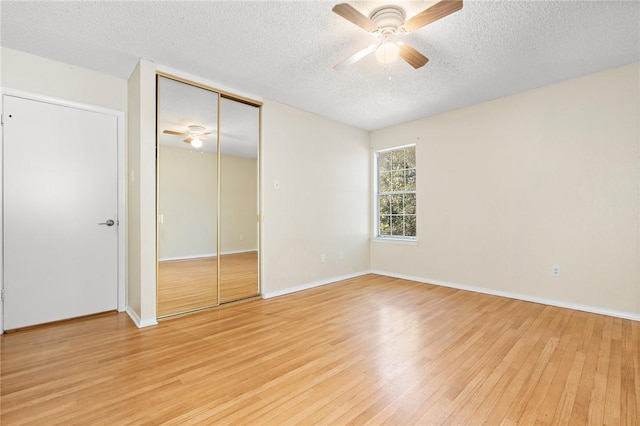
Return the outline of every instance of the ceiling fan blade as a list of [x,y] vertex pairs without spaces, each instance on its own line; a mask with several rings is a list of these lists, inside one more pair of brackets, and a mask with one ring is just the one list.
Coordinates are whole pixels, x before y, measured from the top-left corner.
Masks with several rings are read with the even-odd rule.
[[336,70],[342,70],[354,64],[365,57],[371,53],[375,50],[377,46],[373,44],[357,52],[345,60],[337,64],[333,68]]
[[374,32],[378,30],[377,25],[370,19],[361,13],[350,5],[346,3],[342,3],[334,6],[332,11],[345,19],[360,27],[369,32]]
[[423,55],[412,47],[406,44],[399,44],[399,56],[403,59],[413,67],[417,69],[423,66],[428,62],[428,58]]
[[192,138],[190,137],[186,137],[188,138],[184,139],[184,142],[189,144],[190,142],[191,144]]
[[167,135],[184,136],[189,136],[188,134],[180,132],[176,132],[172,130],[166,130],[163,132],[161,133],[166,133]]
[[440,0],[439,2],[420,13],[407,20],[404,25],[405,30],[411,32],[449,15],[459,10],[463,7],[463,0]]

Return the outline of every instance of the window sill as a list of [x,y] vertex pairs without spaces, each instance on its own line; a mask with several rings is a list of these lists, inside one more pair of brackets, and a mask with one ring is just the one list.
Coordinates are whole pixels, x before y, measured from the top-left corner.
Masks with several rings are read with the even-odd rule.
[[412,239],[392,238],[388,237],[388,238],[373,237],[372,239],[371,237],[372,242],[379,243],[391,244],[414,245],[418,245],[418,240],[416,239]]

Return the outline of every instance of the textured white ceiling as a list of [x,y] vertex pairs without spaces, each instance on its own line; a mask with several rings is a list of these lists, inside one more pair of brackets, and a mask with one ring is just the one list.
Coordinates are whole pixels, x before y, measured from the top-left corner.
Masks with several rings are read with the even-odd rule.
[[[1,3],[1,41],[4,46],[118,76],[127,79],[140,57],[265,98],[270,98],[365,129],[371,130],[499,97],[640,60],[640,3],[636,1],[466,1],[462,10],[406,36],[406,41],[431,59],[425,67],[415,70],[403,62],[396,62],[388,72],[370,56],[344,71],[334,71],[334,65],[372,42],[369,34],[330,11],[336,1],[264,1],[191,2],[179,1],[57,2],[5,1]],[[432,3],[395,1],[350,3],[364,14],[384,4],[402,5],[409,18]]]

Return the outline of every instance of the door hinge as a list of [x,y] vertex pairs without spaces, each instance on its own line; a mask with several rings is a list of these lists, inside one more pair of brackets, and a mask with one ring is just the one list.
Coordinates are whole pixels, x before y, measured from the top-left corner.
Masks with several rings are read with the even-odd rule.
[[3,126],[4,126],[4,115],[2,115],[4,114],[0,115],[0,125]]
[[5,299],[5,289],[1,289],[0,292],[0,301],[4,301]]

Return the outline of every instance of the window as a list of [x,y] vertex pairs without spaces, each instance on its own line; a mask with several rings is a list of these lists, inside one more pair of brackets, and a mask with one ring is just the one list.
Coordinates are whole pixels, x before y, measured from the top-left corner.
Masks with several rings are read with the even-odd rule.
[[416,168],[415,145],[411,145],[375,152],[376,190],[376,238],[390,238],[416,240]]

